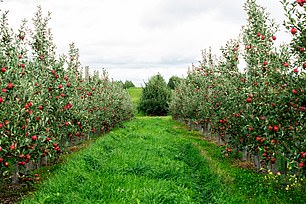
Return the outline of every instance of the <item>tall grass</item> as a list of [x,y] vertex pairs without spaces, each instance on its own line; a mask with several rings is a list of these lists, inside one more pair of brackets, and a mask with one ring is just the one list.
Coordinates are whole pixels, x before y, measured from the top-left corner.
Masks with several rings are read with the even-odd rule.
[[168,117],[139,117],[127,123],[123,129],[117,129],[98,139],[90,146],[65,158],[64,163],[55,167],[48,174],[50,178],[37,186],[38,190],[32,193],[20,203],[299,203],[305,202],[305,195],[298,191],[286,191],[272,188],[274,186],[264,182],[264,175],[260,175],[249,170],[233,167],[231,159],[222,157],[220,153],[221,149],[205,140],[197,133],[189,130],[179,123],[173,121]]

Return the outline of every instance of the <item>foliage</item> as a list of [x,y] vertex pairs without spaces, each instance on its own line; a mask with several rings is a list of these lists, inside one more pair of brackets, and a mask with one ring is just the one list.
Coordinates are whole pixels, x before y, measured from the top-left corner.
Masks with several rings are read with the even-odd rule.
[[[171,112],[174,118],[179,118],[194,124],[198,124],[204,127],[209,125],[213,134],[219,135],[226,144],[224,152],[227,156],[233,152],[246,151],[260,158],[260,164],[263,168],[267,168],[274,172],[279,171],[280,175],[290,174],[302,179],[306,174],[305,113],[306,99],[304,94],[306,81],[304,76],[306,67],[305,63],[306,59],[304,42],[305,36],[305,4],[297,1],[290,3],[283,1],[284,6],[289,20],[286,25],[293,37],[290,45],[283,45],[279,47],[275,47],[274,43],[277,38],[275,34],[279,27],[270,19],[265,9],[258,5],[255,0],[246,0],[245,9],[248,16],[248,22],[244,27],[239,40],[230,40],[222,50],[222,58],[217,60],[210,52],[203,52],[203,57],[199,67],[192,69],[184,81],[176,88],[170,107]],[[243,57],[247,64],[245,70],[239,71],[237,65],[239,61],[239,55]]]
[[79,51],[72,42],[68,55],[57,57],[55,51],[55,46],[52,40],[51,30],[48,26],[50,14],[44,18],[40,6],[33,19],[34,30],[27,29],[25,20],[16,35],[9,27],[7,12],[3,13],[0,20],[0,69],[0,84],[1,88],[0,99],[0,179],[2,183],[11,178],[14,183],[33,180],[30,172],[35,166],[46,165],[44,161],[53,162],[61,152],[65,152],[65,147],[89,138],[96,132],[105,132],[133,116],[132,104],[128,93],[116,84],[110,81],[106,72],[103,73],[102,80],[94,76],[85,81],[82,76],[82,69],[79,59]]
[[174,90],[176,86],[180,83],[181,80],[182,79],[176,76],[172,76],[172,78],[171,76],[168,82],[167,87],[173,90]]
[[163,77],[159,74],[158,74],[151,77],[148,82],[143,89],[142,94],[138,108],[138,110],[146,114],[147,115],[167,115],[169,105],[168,105],[170,98],[170,91],[167,87],[167,85]]
[[132,81],[126,80],[123,86],[124,89],[126,89],[130,88],[135,87],[135,86]]

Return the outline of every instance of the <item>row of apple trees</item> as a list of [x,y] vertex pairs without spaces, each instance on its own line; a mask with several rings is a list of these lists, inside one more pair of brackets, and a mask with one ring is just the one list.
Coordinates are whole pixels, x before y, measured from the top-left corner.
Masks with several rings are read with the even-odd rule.
[[[222,55],[220,59],[213,56],[210,51],[203,51],[203,58],[200,63],[199,67],[194,67],[183,82],[176,87],[170,107],[173,117],[182,120],[205,127],[209,126],[213,134],[218,135],[226,146],[225,156],[235,152],[246,152],[250,155],[256,156],[258,168],[266,167],[275,172],[305,177],[306,173],[306,96],[305,92],[306,82],[305,72],[306,68],[306,2],[302,0],[293,1],[281,0],[288,18],[285,26],[292,38],[290,44],[279,46],[274,45],[275,41],[280,39],[274,34],[278,31],[278,26],[269,17],[265,9],[258,5],[255,0],[247,0],[244,7],[248,17],[247,21],[238,40],[230,40],[222,50]],[[238,68],[239,59],[244,59],[246,64],[244,71]]]
[[103,72],[103,77],[82,77],[82,69],[79,59],[79,50],[71,43],[68,55],[57,57],[55,51],[56,47],[52,41],[52,35],[48,25],[50,14],[44,17],[40,6],[33,19],[33,29],[28,28],[25,20],[16,34],[8,24],[8,12],[1,13],[0,24],[0,84],[1,88],[0,97],[0,181],[12,178],[14,182],[34,179],[29,176],[29,171],[38,165],[45,165],[50,161],[54,161],[67,146],[73,145],[91,137],[95,133],[105,132],[125,121],[133,117],[132,103],[128,94],[120,85],[109,80],[107,73]]

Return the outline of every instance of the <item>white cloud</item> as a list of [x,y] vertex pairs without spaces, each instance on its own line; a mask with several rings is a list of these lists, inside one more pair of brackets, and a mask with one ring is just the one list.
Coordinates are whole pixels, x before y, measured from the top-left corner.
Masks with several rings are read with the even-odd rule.
[[[193,63],[197,64],[201,54],[201,50],[211,46],[214,52],[219,53],[219,48],[224,45],[229,39],[237,37],[242,26],[247,21],[243,9],[244,0],[227,1],[221,0],[208,1],[202,0],[91,0],[84,1],[66,0],[4,0],[0,5],[1,11],[10,10],[9,17],[11,26],[17,28],[23,18],[31,19],[36,11],[38,5],[42,5],[44,13],[52,12],[52,18],[50,23],[59,54],[66,53],[68,49],[68,44],[73,41],[80,50],[82,65],[88,65],[94,70],[104,67],[110,74],[112,78],[122,80],[133,80],[139,84],[157,72],[164,73],[166,79],[173,75],[180,75],[187,72],[187,67]],[[258,0],[258,3],[268,8],[272,18],[276,18],[277,22],[281,24],[284,19],[281,4],[277,1]],[[278,33],[278,39],[289,39],[284,33]]]

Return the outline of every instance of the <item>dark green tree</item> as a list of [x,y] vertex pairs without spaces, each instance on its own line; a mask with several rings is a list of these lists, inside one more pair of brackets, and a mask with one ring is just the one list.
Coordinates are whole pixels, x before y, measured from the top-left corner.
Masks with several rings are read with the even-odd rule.
[[170,93],[170,89],[167,88],[167,85],[163,77],[159,74],[153,76],[149,79],[148,83],[145,83],[145,88],[144,86],[138,109],[141,113],[142,112],[147,115],[158,115],[160,116],[167,115],[169,107]]
[[174,90],[175,88],[178,84],[178,82],[179,84],[181,80],[182,79],[176,76],[172,76],[169,80],[167,86],[169,88]]
[[123,86],[123,88],[127,89],[132,87],[136,87],[135,86],[132,81],[126,80]]

